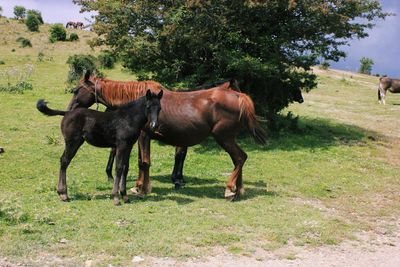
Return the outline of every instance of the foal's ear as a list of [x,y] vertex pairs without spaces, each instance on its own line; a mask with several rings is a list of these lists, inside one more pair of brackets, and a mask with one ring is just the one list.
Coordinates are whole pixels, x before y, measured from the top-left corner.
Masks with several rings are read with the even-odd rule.
[[84,79],[85,82],[88,81],[91,75],[91,71],[89,70],[88,70],[85,72]]
[[160,91],[157,96],[159,100],[160,99],[161,99],[163,95],[163,90],[160,90]]
[[149,88],[146,92],[146,100],[150,100],[152,96],[151,90]]

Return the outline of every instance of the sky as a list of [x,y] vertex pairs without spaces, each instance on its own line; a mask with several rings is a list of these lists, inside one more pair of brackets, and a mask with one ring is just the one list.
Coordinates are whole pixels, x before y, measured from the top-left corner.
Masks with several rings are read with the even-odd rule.
[[[390,76],[400,78],[400,0],[381,0],[382,5],[384,10],[399,15],[389,17],[384,20],[376,21],[376,27],[368,31],[369,37],[359,40],[357,39],[350,41],[350,45],[342,48],[347,53],[347,57],[337,62],[330,62],[332,68],[357,72],[360,64],[359,60],[363,57],[371,58],[374,62],[372,73]],[[0,5],[3,9],[3,16],[13,17],[13,7],[16,5],[22,5],[29,9],[36,9],[42,11],[42,16],[45,22],[54,23],[65,23],[69,21],[81,21],[88,25],[87,19],[90,19],[91,14],[85,13],[79,13],[80,8],[72,3],[72,0],[0,0]]]

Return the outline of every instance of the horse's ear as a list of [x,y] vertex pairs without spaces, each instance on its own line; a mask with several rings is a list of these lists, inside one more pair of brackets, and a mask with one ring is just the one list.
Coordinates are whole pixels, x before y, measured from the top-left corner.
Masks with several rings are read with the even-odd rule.
[[146,92],[146,99],[149,100],[151,99],[152,94],[150,89],[149,88]]
[[163,90],[161,90],[158,94],[157,96],[159,98],[157,99],[161,99],[163,95]]
[[233,78],[231,78],[230,81],[230,87],[239,92],[240,92],[240,90],[239,85],[237,80]]
[[84,77],[84,81],[88,81],[91,75],[91,71],[89,70],[88,69],[85,73]]

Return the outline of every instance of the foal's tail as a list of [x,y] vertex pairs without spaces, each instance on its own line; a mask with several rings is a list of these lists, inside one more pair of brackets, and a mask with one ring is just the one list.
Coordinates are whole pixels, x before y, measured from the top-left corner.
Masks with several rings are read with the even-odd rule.
[[240,113],[239,117],[240,121],[242,119],[247,123],[247,127],[256,142],[260,144],[265,145],[266,143],[266,139],[265,141],[266,135],[264,130],[260,125],[260,123],[255,113],[254,103],[253,102],[249,96],[243,93],[239,93],[239,103]]
[[48,116],[52,116],[59,115],[64,116],[66,113],[66,111],[55,110],[51,109],[47,106],[47,102],[43,101],[45,100],[43,99],[38,100],[38,101],[36,106],[39,111],[44,114]]

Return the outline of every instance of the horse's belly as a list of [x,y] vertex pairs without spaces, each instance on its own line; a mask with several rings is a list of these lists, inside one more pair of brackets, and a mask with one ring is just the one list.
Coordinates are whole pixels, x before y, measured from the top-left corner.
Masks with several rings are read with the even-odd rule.
[[175,146],[192,146],[200,143],[208,137],[210,133],[211,129],[207,127],[202,129],[196,128],[172,129],[162,129],[151,135],[152,139],[155,139],[167,144]]

